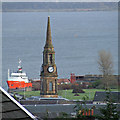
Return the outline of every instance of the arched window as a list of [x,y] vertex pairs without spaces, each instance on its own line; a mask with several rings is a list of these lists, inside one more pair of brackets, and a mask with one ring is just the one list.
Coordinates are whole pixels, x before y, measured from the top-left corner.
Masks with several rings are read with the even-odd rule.
[[49,82],[49,91],[52,91],[53,89],[53,83],[51,82]]

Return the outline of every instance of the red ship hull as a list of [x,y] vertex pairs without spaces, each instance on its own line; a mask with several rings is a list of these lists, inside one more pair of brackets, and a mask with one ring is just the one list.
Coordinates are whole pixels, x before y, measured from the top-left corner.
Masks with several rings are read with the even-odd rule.
[[28,88],[32,87],[32,83],[26,83],[23,81],[19,82],[21,81],[7,81],[7,82],[9,89],[15,89]]

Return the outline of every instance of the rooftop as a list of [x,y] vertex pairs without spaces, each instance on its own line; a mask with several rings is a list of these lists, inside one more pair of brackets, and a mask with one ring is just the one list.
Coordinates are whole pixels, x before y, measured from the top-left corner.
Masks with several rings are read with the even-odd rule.
[[13,119],[18,120],[18,119],[21,120],[25,119],[30,120],[37,120],[37,118],[33,115],[25,108],[17,101],[11,96],[10,97],[9,93],[7,93],[1,86],[0,88],[0,96],[2,96],[2,100],[0,102],[2,105],[2,111],[0,111],[1,115],[2,113],[2,118],[5,119],[10,119],[15,120]]

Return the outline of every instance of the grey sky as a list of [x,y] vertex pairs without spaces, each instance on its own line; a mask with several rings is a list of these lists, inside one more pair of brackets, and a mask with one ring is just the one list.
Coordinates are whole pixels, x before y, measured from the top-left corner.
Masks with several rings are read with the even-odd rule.
[[119,0],[0,0],[3,2],[119,2]]

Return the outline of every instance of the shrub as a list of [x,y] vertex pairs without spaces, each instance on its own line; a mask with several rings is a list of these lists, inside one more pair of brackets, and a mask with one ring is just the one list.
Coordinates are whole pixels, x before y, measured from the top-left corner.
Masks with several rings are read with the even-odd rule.
[[63,84],[58,86],[58,90],[66,90],[67,88],[67,90],[71,89],[71,84]]
[[74,96],[81,96],[77,93],[76,92]]
[[96,88],[101,85],[101,80],[96,80],[96,81],[92,83],[92,87],[95,88]]
[[79,87],[77,87],[73,89],[72,93],[86,93]]

